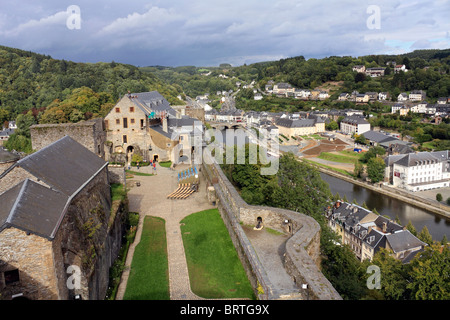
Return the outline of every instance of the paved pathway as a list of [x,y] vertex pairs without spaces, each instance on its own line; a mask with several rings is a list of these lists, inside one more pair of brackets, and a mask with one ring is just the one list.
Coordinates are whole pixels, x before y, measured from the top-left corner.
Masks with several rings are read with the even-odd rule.
[[[203,299],[193,294],[190,288],[189,277],[180,227],[180,221],[185,217],[193,213],[208,209],[215,208],[206,201],[206,181],[200,172],[200,181],[199,192],[192,194],[189,198],[182,200],[175,200],[167,199],[167,195],[174,191],[178,184],[177,177],[178,171],[188,167],[183,165],[172,170],[157,165],[157,175],[153,176],[135,176],[131,181],[140,181],[140,187],[132,186],[128,193],[129,201],[129,210],[132,212],[139,212],[141,216],[135,241],[130,247],[126,261],[126,268],[122,276],[116,299],[122,301],[125,291],[130,267],[135,247],[139,243],[141,236],[143,220],[146,215],[161,217],[166,221],[166,230],[168,257],[170,292],[170,296],[171,300],[190,300]],[[152,169],[148,167],[140,167],[139,172],[152,172]],[[135,167],[134,171],[138,171]]]

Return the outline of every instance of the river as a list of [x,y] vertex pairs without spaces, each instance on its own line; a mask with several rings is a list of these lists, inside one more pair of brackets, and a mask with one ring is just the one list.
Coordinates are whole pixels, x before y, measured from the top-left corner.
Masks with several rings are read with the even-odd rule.
[[340,179],[323,173],[321,173],[322,179],[329,184],[331,192],[334,194],[338,193],[342,197],[346,196],[347,200],[352,203],[354,199],[360,206],[365,202],[368,208],[372,210],[375,208],[382,215],[386,215],[394,219],[398,217],[402,225],[406,226],[410,220],[419,233],[425,225],[435,241],[441,241],[444,235],[450,240],[450,219],[411,205],[407,203],[397,199],[389,197],[371,190]]

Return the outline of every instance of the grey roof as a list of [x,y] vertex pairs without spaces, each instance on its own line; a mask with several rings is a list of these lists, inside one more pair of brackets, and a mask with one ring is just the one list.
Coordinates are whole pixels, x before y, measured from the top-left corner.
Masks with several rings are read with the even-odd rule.
[[5,150],[2,148],[0,148],[0,163],[5,163],[19,160],[20,156],[18,156],[18,155]]
[[398,140],[397,138],[383,134],[377,131],[370,130],[363,133],[363,135],[366,139],[379,143],[389,141]]
[[[30,173],[37,178],[43,181],[54,189],[70,196],[76,192],[80,187],[101,169],[107,165],[105,161],[68,136],[65,136],[59,140],[32,154],[16,162],[10,169],[19,166]],[[8,169],[4,174],[8,173]]]
[[0,233],[4,228],[13,227],[45,237],[50,239],[53,238],[62,216],[65,214],[65,209],[67,205],[69,197],[59,192],[46,187],[29,179],[26,179],[0,195],[0,201],[2,205],[0,208]]
[[300,127],[310,127],[315,126],[316,120],[317,119],[297,119],[295,120],[287,118],[280,118],[276,120],[276,124],[277,126],[281,126],[289,128]]
[[366,121],[363,117],[357,116],[349,116],[342,120],[342,122],[354,124],[367,124],[370,123]]
[[138,107],[148,116],[151,112],[165,112],[173,116],[176,116],[176,111],[171,107],[169,103],[159,92],[155,91],[150,92],[134,93],[127,94],[131,101]]
[[385,236],[390,246],[395,253],[413,249],[427,245],[412,234],[411,234],[409,230],[403,230],[405,231],[398,232],[391,234]]
[[11,226],[51,239],[53,238],[71,200],[83,186],[99,173],[108,163],[68,136],[66,136],[17,162],[0,175],[0,179],[17,167],[24,169],[50,187],[27,179],[9,189],[0,195],[0,231]]
[[15,129],[9,128],[6,129],[2,131],[0,131],[0,136],[4,136],[8,137],[14,133],[15,131]]
[[420,152],[418,153],[410,153],[405,155],[395,162],[397,164],[402,166],[406,166],[408,167],[418,165],[422,163],[428,162],[433,163],[441,162],[443,160],[428,152]]

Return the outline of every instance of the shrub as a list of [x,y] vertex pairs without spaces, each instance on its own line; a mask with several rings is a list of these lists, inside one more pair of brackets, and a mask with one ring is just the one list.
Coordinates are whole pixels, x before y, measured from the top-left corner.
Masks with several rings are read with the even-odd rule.
[[438,193],[437,195],[436,193],[436,200],[440,202],[443,200],[442,194]]

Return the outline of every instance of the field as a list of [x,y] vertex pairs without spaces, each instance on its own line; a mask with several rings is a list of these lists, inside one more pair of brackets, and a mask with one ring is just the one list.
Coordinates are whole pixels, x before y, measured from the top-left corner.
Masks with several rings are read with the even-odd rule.
[[320,142],[315,146],[302,151],[303,154],[308,157],[310,156],[315,157],[317,157],[323,152],[341,151],[348,147],[348,144],[339,139],[337,139],[333,141],[325,140],[320,140]]
[[165,222],[162,218],[146,216],[145,218],[140,242],[135,249],[129,277],[125,294],[123,300],[170,300],[167,252],[167,246],[165,228]]
[[181,221],[181,228],[188,266],[191,286],[192,291],[200,297],[214,299],[231,299],[235,298],[246,299],[254,299],[254,293],[231,240],[229,234],[217,209],[211,209],[192,214]]

